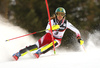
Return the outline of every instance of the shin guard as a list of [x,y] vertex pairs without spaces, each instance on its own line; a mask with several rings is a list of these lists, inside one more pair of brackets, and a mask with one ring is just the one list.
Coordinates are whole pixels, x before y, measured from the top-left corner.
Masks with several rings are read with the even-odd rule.
[[33,51],[38,49],[37,45],[33,44],[35,45],[31,45],[25,48],[20,50],[20,51],[21,56],[25,56],[23,55],[27,54],[28,51],[32,52]]
[[[51,43],[43,47],[36,52],[37,53],[43,54],[47,52],[52,49],[53,49],[53,42],[51,42]],[[58,45],[57,41],[54,41],[55,46]]]

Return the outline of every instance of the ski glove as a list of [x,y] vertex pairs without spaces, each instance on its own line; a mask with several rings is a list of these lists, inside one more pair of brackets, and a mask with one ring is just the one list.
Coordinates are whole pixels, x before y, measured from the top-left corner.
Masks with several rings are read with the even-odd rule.
[[[58,25],[53,25],[52,28],[52,30],[56,30],[60,28],[60,26]],[[47,29],[50,30],[50,29],[51,28]]]
[[80,39],[79,41],[80,45],[83,45],[84,43],[84,41]]
[[79,45],[83,45],[84,43],[84,42],[80,37],[79,35],[77,38],[79,43],[81,44]]

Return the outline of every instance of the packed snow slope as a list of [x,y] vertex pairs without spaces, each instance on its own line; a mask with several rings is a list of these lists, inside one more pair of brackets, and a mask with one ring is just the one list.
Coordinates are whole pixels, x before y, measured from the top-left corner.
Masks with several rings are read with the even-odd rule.
[[[15,26],[11,24],[6,20],[4,18],[0,17],[0,68],[29,68],[27,67],[32,68],[100,68],[100,47],[99,49],[100,43],[100,33],[99,31],[95,31],[94,34],[90,34],[89,37],[88,42],[85,44],[83,45],[87,45],[86,50],[86,52],[84,52],[84,50],[80,52],[76,52],[68,51],[63,49],[57,50],[56,48],[56,55],[54,55],[52,50],[49,52],[45,54],[41,55],[39,59],[36,59],[33,55],[34,52],[30,53],[30,52],[26,55],[22,57],[20,57],[18,61],[15,61],[12,57],[13,54],[20,50],[20,49],[35,43],[36,41],[37,40],[33,38],[35,37],[29,36],[17,39],[11,41],[5,42],[5,40],[16,37],[22,35],[27,34],[29,33],[25,30],[17,26]],[[80,48],[82,48],[81,45]]]

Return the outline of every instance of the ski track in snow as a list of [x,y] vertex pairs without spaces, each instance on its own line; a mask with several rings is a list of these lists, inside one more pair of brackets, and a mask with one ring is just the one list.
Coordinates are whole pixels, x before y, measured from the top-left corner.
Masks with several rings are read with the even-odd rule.
[[[20,57],[18,61],[14,61],[14,58],[13,60],[12,55],[22,48],[24,48],[24,47],[35,43],[37,41],[31,36],[29,36],[17,39],[11,41],[5,42],[5,40],[15,37],[26,34],[27,34],[29,33],[25,30],[17,26],[15,26],[11,24],[9,24],[9,22],[1,17],[0,18],[0,33],[1,31],[0,36],[0,68],[14,68],[12,67],[17,68],[29,68],[27,67],[32,68],[90,68],[88,67],[95,68],[100,68],[100,49],[95,46],[94,40],[91,40],[93,39],[91,38],[96,39],[96,45],[99,45],[100,43],[100,39],[97,38],[100,38],[100,32],[96,32],[94,35],[90,35],[90,37],[87,44],[85,45],[89,45],[86,50],[86,52],[82,51],[83,52],[76,52],[64,51],[63,49],[61,50],[56,50],[56,55],[53,54],[53,51],[51,51],[47,53],[40,56],[40,58],[36,59],[30,52],[26,55],[22,57]],[[95,35],[96,37],[96,38],[94,37]]]

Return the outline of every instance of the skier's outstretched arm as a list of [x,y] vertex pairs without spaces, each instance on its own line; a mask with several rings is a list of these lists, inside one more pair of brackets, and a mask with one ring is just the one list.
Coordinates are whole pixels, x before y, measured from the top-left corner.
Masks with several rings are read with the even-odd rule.
[[81,35],[79,30],[70,23],[67,21],[67,28],[71,30],[76,33],[76,37],[78,41],[80,44],[81,45],[83,45],[84,41],[81,39]]

